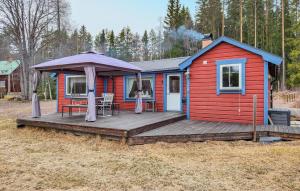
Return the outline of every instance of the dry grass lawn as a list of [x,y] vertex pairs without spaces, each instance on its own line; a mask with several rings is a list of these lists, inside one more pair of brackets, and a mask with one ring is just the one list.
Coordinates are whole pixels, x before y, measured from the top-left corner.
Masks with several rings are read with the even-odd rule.
[[[0,190],[87,190],[175,190],[300,190],[300,142],[287,142],[268,145],[243,141],[235,142],[213,142],[178,144],[168,144],[160,143],[156,144],[130,147],[91,136],[77,136],[49,131],[28,128],[22,129],[16,129],[14,120],[18,116],[30,113],[30,103],[8,103],[0,100]],[[41,104],[44,111],[51,112],[55,110],[55,102],[45,102]]]

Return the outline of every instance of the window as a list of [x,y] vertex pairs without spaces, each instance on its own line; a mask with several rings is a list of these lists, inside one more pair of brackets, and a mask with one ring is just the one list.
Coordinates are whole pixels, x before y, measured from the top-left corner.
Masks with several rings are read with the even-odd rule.
[[240,90],[241,88],[241,64],[231,64],[227,65],[221,65],[221,76],[220,80],[221,90]]
[[[136,78],[134,77],[127,77],[125,78],[126,88],[125,93],[126,99],[135,99],[137,95],[138,88]],[[151,76],[145,77],[147,76],[143,77],[142,78],[142,98],[148,99],[152,99],[153,97],[153,86],[154,78]]]
[[76,76],[66,76],[66,95],[76,94],[79,95],[87,95],[87,90],[86,77],[82,75],[78,75]]
[[0,88],[5,88],[6,86],[5,85],[5,81],[0,81]]
[[180,76],[169,76],[169,93],[180,93]]
[[241,93],[243,96],[245,93],[245,65],[247,60],[244,58],[240,58],[242,59],[235,59],[221,60],[216,62],[217,66],[217,96],[221,93]]

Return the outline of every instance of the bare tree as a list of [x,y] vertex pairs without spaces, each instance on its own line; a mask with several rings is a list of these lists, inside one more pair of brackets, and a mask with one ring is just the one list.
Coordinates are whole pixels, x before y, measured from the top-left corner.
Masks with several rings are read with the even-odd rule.
[[5,32],[5,33],[9,35],[17,50],[19,54],[22,61],[21,70],[21,88],[22,94],[24,99],[29,99],[31,94],[31,86],[29,82],[31,81],[31,68],[34,64],[34,57],[37,51],[42,47],[41,40],[42,36],[47,34],[47,27],[55,20],[57,12],[55,6],[51,0],[0,0],[0,25]]

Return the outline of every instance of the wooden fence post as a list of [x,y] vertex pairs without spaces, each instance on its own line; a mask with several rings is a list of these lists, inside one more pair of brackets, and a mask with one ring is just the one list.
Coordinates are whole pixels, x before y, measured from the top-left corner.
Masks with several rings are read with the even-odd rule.
[[256,141],[257,136],[256,131],[256,117],[257,103],[257,96],[255,95],[253,95],[253,141]]

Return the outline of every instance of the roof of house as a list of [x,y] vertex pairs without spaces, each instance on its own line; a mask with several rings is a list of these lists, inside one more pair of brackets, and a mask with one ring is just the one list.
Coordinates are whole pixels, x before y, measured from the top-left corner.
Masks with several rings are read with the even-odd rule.
[[91,51],[87,51],[89,52],[84,52],[76,55],[64,57],[62,58],[56,59],[42,63],[39,64],[32,67],[33,68],[40,71],[54,71],[58,70],[81,71],[79,72],[84,71],[84,68],[87,64],[95,66],[96,73],[97,72],[107,72],[111,71],[116,72],[122,71],[129,72],[140,72],[141,70],[140,68],[134,65],[122,60],[117,59],[107,56],[103,55],[103,54]]
[[18,68],[21,62],[18,60],[14,60],[12,61],[0,61],[0,75],[9,75]]
[[214,41],[209,45],[206,47],[202,49],[197,53],[186,60],[180,64],[180,69],[182,70],[190,66],[194,60],[205,53],[218,45],[223,42],[225,42],[240,48],[258,55],[262,56],[263,60],[270,63],[277,65],[280,65],[282,62],[282,58],[273,54],[267,52],[249,45],[247,44],[245,44],[235,40],[228,37],[222,36]]
[[154,72],[161,71],[174,70],[178,70],[179,68],[179,64],[189,58],[190,57],[176,57],[178,58],[173,58],[157,60],[146,61],[130,62],[134,65],[142,69],[142,72]]

